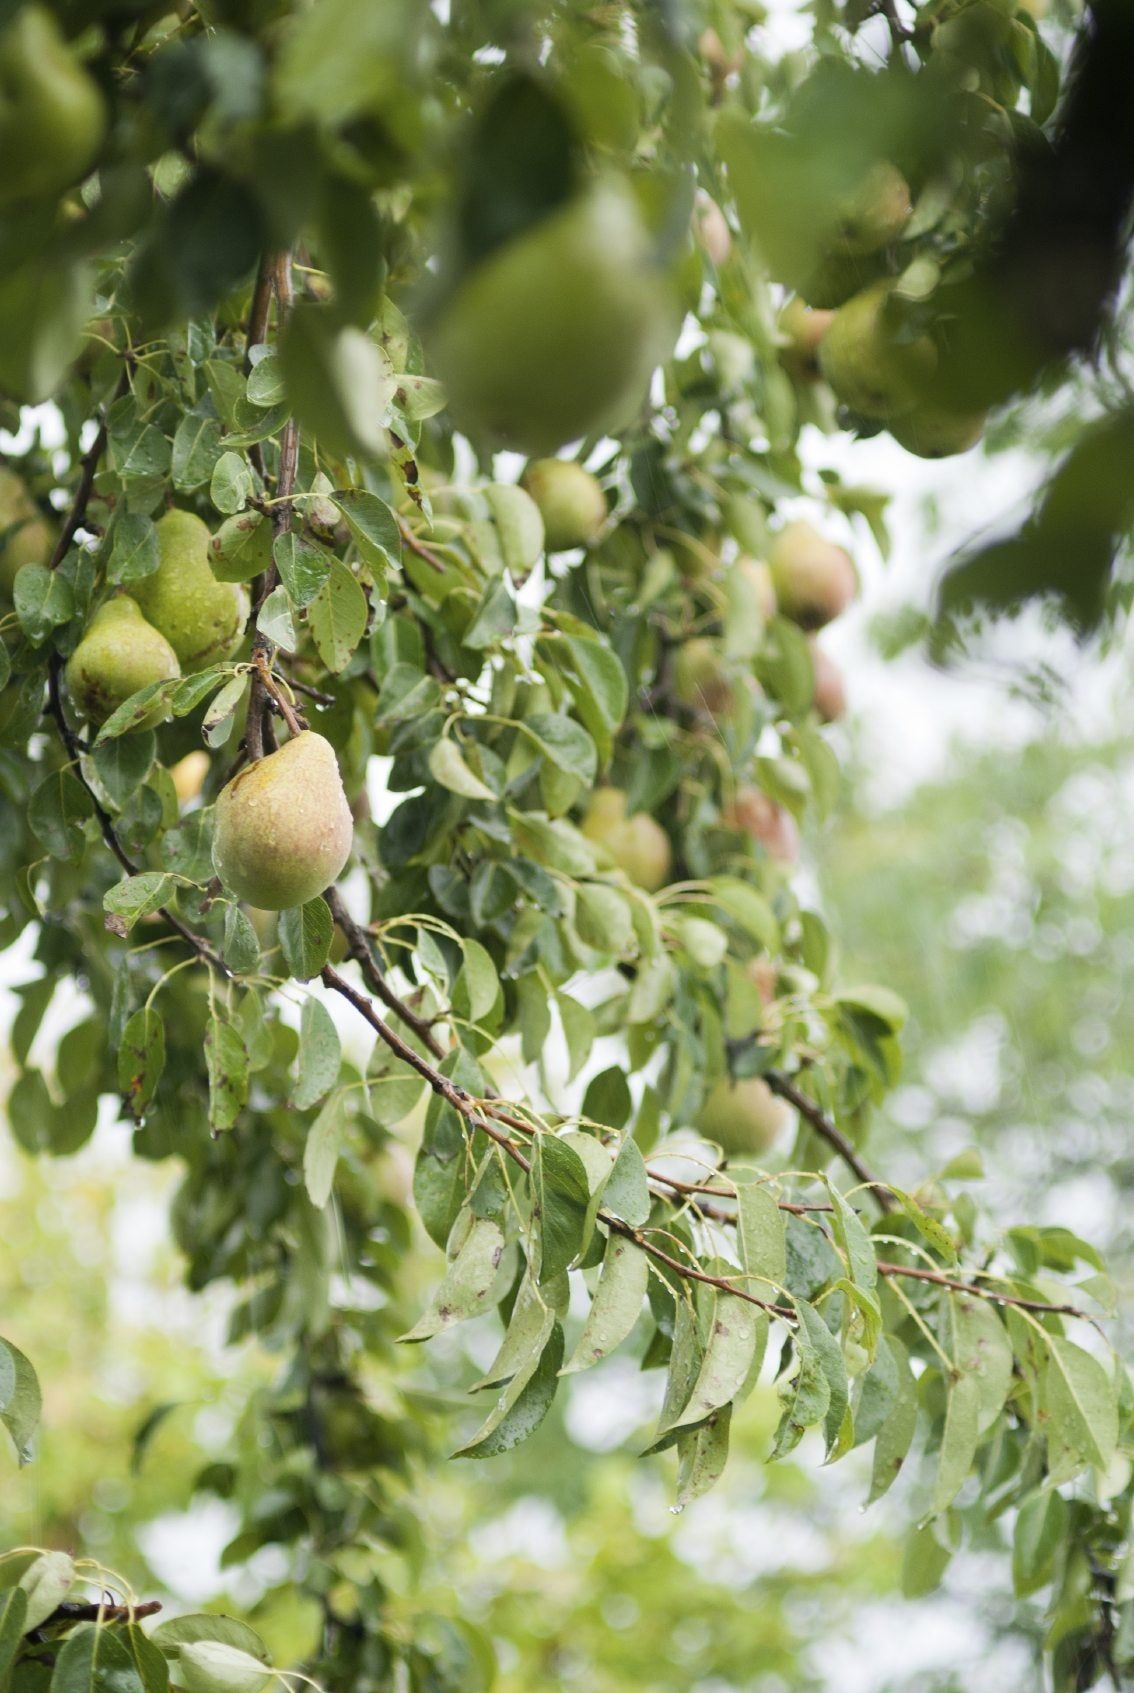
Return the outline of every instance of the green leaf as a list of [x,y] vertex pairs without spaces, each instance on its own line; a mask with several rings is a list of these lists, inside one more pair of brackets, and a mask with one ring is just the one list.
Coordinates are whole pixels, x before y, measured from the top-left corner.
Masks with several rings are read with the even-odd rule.
[[270,1660],[267,1648],[258,1634],[247,1623],[220,1613],[192,1613],[164,1621],[155,1627],[149,1637],[153,1644],[170,1658],[176,1658],[182,1646],[203,1641],[218,1641],[232,1646],[266,1663]]
[[210,499],[214,507],[223,514],[232,515],[242,512],[256,490],[251,468],[243,454],[230,450],[221,453],[212,470],[210,482]]
[[732,1401],[744,1385],[754,1360],[765,1316],[752,1302],[718,1291],[699,1373],[688,1400],[674,1426],[686,1426],[697,1423]]
[[273,558],[292,605],[298,610],[308,606],[327,582],[331,567],[331,557],[324,549],[291,529],[276,537],[273,546]]
[[459,1322],[480,1314],[496,1303],[505,1289],[499,1287],[501,1262],[505,1249],[504,1231],[495,1217],[473,1217],[469,1232],[418,1322],[399,1338],[405,1342],[420,1342],[431,1338]]
[[74,599],[71,584],[60,571],[50,571],[44,566],[28,562],[17,571],[13,591],[13,602],[22,631],[33,646],[41,646],[54,628],[69,621],[74,614]]
[[643,1225],[649,1218],[652,1203],[648,1188],[646,1167],[641,1151],[632,1135],[627,1134],[623,1138],[610,1175],[603,1190],[603,1208],[635,1227]]
[[369,611],[365,594],[349,568],[337,559],[331,558],[327,579],[310,601],[307,610],[308,626],[320,657],[328,670],[337,673],[344,669],[365,633]]
[[934,1515],[940,1514],[951,1504],[967,1477],[972,1466],[979,1440],[980,1390],[977,1378],[971,1374],[962,1374],[951,1381],[948,1388],[945,1419],[931,1509]]
[[141,918],[154,912],[168,903],[176,887],[175,877],[165,872],[144,872],[124,878],[107,891],[103,899],[104,908],[112,920],[110,924],[119,935],[126,935]]
[[573,636],[561,636],[561,643],[569,655],[570,667],[565,678],[579,717],[594,741],[601,762],[605,765],[610,758],[614,735],[625,717],[628,701],[628,689],[625,671],[617,656],[601,641]]
[[148,731],[110,741],[95,748],[93,761],[99,781],[108,796],[119,809],[123,809],[145,780],[151,769],[155,753],[155,738],[152,732]]
[[185,684],[176,678],[148,684],[133,694],[116,709],[101,727],[95,741],[96,747],[134,730],[155,711],[162,712]]
[[75,1580],[75,1567],[73,1559],[64,1551],[47,1551],[40,1554],[20,1579],[20,1586],[27,1594],[27,1613],[24,1627],[29,1632],[38,1628],[52,1614],[68,1595]]
[[297,650],[299,643],[293,607],[286,588],[281,583],[271,590],[262,603],[256,615],[256,628],[274,645],[291,654]]
[[28,1600],[23,1588],[17,1585],[0,1592],[0,1686],[7,1687],[9,1672],[19,1650],[24,1632]]
[[787,1280],[787,1254],[784,1216],[774,1195],[764,1183],[746,1182],[737,1187],[737,1243],[742,1268],[756,1282],[747,1284],[749,1291],[774,1302]]
[[1041,1386],[1041,1401],[1048,1417],[1049,1468],[1055,1481],[1067,1479],[1083,1464],[1105,1471],[1115,1454],[1118,1436],[1118,1417],[1114,1384],[1098,1360],[1077,1345],[1058,1335],[1047,1335],[1048,1359]]
[[50,1693],[145,1693],[144,1685],[129,1652],[111,1628],[93,1623],[83,1623],[67,1637],[58,1653],[50,1685]]
[[872,1503],[886,1493],[900,1472],[910,1448],[916,1427],[918,1410],[917,1387],[910,1368],[906,1348],[894,1336],[885,1336],[882,1345],[889,1349],[896,1367],[898,1380],[897,1394],[893,1407],[878,1434],[875,1446],[872,1481],[867,1503]]
[[994,1307],[988,1301],[956,1294],[947,1300],[945,1310],[946,1344],[957,1370],[974,1377],[978,1388],[978,1427],[981,1435],[987,1433],[997,1422],[1011,1386],[1013,1369],[1012,1348],[1002,1322]]
[[270,349],[257,359],[249,375],[246,385],[246,396],[253,405],[265,408],[276,406],[285,400],[286,394],[283,373],[278,356]]
[[52,857],[73,861],[81,857],[85,844],[85,824],[94,814],[93,802],[86,788],[69,767],[63,767],[49,774],[32,792],[27,812],[27,820],[34,834]]
[[231,1022],[213,1014],[207,1023],[204,1050],[209,1083],[209,1124],[214,1132],[226,1131],[233,1126],[247,1102],[249,1066],[247,1049],[238,1028]]
[[248,582],[265,570],[271,561],[273,540],[271,523],[262,513],[255,511],[240,511],[238,515],[227,517],[209,542],[209,565],[219,581],[237,583]]
[[723,1474],[727,1462],[732,1406],[727,1405],[712,1415],[703,1426],[683,1436],[678,1442],[679,1461],[675,1507],[681,1509],[710,1490]]
[[340,1091],[332,1093],[308,1132],[305,1144],[303,1165],[306,1190],[313,1205],[320,1209],[325,1206],[331,1195],[336,1167],[348,1126],[345,1094]]
[[632,1331],[637,1321],[648,1286],[649,1270],[647,1255],[624,1236],[612,1233],[606,1248],[600,1280],[581,1334],[570,1359],[560,1372],[565,1375],[588,1368],[610,1354]]
[[901,1591],[905,1599],[924,1597],[936,1590],[952,1556],[952,1551],[937,1538],[934,1524],[911,1531],[906,1540],[902,1564]]
[[464,962],[457,984],[462,984],[467,1005],[460,1006],[472,1023],[478,1022],[490,1011],[496,1002],[500,990],[497,972],[491,957],[480,943],[471,939],[464,939],[461,944]]
[[453,1455],[480,1459],[495,1456],[512,1449],[530,1436],[544,1419],[555,1397],[564,1349],[562,1325],[555,1321],[543,1351],[534,1365],[515,1374],[505,1389],[493,1411],[470,1441]]
[[339,458],[357,455],[372,460],[385,456],[387,445],[385,419],[398,384],[387,354],[361,330],[352,325],[340,326],[325,306],[303,302],[291,314],[279,349],[288,397],[299,420],[327,450]]
[[254,927],[244,910],[239,905],[229,904],[225,911],[224,937],[221,950],[225,962],[234,973],[240,975],[253,973],[258,969],[261,955],[259,940]]
[[553,713],[540,713],[524,719],[522,726],[528,738],[535,742],[544,756],[557,768],[588,786],[593,783],[597,770],[597,757],[594,744],[587,732],[571,718]]
[[7,1428],[14,1444],[19,1462],[23,1465],[31,1461],[33,1439],[39,1423],[42,1406],[42,1396],[35,1370],[24,1354],[11,1342],[0,1339],[0,1424]]
[[320,896],[301,906],[288,909],[279,914],[278,935],[281,949],[291,975],[300,980],[307,980],[318,975],[327,962],[333,937],[334,922],[325,900]]
[[351,489],[333,494],[333,499],[345,519],[365,561],[378,567],[397,566],[400,561],[402,544],[398,522],[391,508],[374,494],[358,489]]
[[498,797],[468,766],[455,742],[447,738],[441,738],[431,749],[428,762],[430,773],[436,782],[447,789],[469,799],[492,802]]
[[874,1020],[890,1033],[899,1033],[908,1019],[908,1008],[898,995],[887,988],[871,984],[841,990],[835,997],[838,1003]]
[[208,483],[221,453],[222,426],[211,397],[207,397],[182,417],[173,436],[171,470],[174,487],[183,492],[192,492]]
[[1069,1511],[1066,1500],[1053,1488],[1046,1488],[1024,1501],[1018,1513],[1013,1536],[1012,1565],[1014,1591],[1019,1598],[1028,1597],[1049,1584],[1054,1576],[1058,1558],[1068,1533]]
[[298,1079],[292,1094],[292,1104],[298,1109],[306,1109],[316,1104],[337,1081],[341,1063],[341,1043],[337,1028],[325,1005],[316,997],[310,996],[304,1001],[300,1020],[299,1043],[296,1065]]
[[140,514],[121,512],[114,525],[111,553],[107,565],[107,581],[115,585],[127,585],[155,573],[160,562],[156,527],[151,519]]
[[533,1222],[538,1226],[541,1250],[539,1278],[542,1286],[569,1267],[582,1247],[590,1194],[585,1168],[576,1151],[555,1136],[542,1133],[535,1137],[531,1176],[533,1200]]
[[117,1053],[117,1078],[119,1091],[133,1117],[140,1122],[153,1095],[164,1068],[166,1055],[164,1022],[159,1012],[153,1006],[144,1006],[132,1014],[125,1024]]
[[710,879],[709,885],[713,899],[741,930],[771,954],[778,953],[780,946],[779,925],[770,905],[757,891],[746,883],[731,877],[718,876]]

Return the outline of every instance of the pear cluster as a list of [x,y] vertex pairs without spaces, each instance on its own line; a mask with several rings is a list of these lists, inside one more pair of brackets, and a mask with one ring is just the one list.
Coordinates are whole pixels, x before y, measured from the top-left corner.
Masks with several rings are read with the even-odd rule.
[[[130,593],[117,593],[96,609],[66,667],[66,680],[75,711],[94,724],[101,724],[132,694],[149,685],[190,674],[233,654],[242,640],[248,612],[248,595],[241,586],[217,581],[209,564],[210,532],[194,514],[172,509],[155,525],[160,563],[152,574],[132,584]],[[152,728],[163,718],[160,705],[137,726]]]
[[838,209],[821,263],[782,310],[779,322],[782,356],[787,367],[803,381],[822,376],[846,410],[868,422],[884,424],[898,444],[919,457],[938,458],[966,452],[978,443],[987,420],[984,412],[957,412],[938,405],[928,396],[940,356],[935,341],[912,325],[897,296],[893,278],[879,274],[881,252],[901,237],[912,211],[909,188],[900,172],[886,161],[878,161]]

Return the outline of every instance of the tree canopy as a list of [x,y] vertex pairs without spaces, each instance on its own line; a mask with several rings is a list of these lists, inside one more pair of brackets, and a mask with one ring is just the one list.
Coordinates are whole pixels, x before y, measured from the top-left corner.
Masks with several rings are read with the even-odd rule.
[[[411,1479],[446,1449],[507,1468],[574,1378],[622,1348],[658,1380],[653,1440],[678,1510],[728,1478],[730,1431],[759,1385],[776,1384],[761,1458],[782,1461],[805,1440],[830,1464],[871,1446],[871,1503],[898,1484],[908,1514],[905,1590],[929,1591],[957,1548],[1011,1515],[1017,1592],[1052,1589],[1048,1671],[1057,1690],[1091,1688],[1134,1659],[1134,1613],[1121,1568],[1130,1515],[1131,1381],[1111,1346],[1114,1287],[1096,1247],[1019,1195],[976,1188],[970,1148],[896,1179],[871,1141],[877,1113],[900,1080],[906,1004],[894,984],[845,973],[832,920],[794,873],[801,829],[838,828],[840,679],[816,637],[857,595],[856,546],[885,541],[885,497],[821,466],[820,432],[881,433],[928,459],[973,449],[993,408],[1064,390],[1086,394],[1036,511],[1017,536],[976,550],[945,578],[932,636],[943,653],[1030,597],[1089,632],[1119,607],[1132,421],[1119,313],[1131,167],[1109,162],[1130,115],[1112,80],[1132,59],[1126,8],[1099,0],[1082,19],[998,0],[816,4],[806,50],[781,51],[760,6],[200,0],[168,12],[123,0],[0,6],[0,421],[9,431],[0,478],[0,939],[22,966],[7,1119],[25,1154],[73,1155],[111,1106],[138,1159],[179,1163],[171,1221],[189,1289],[231,1292],[230,1343],[256,1338],[278,1367],[250,1390],[232,1450],[196,1478],[240,1517],[227,1562],[277,1551],[276,1598],[316,1616],[301,1671],[326,1689],[491,1687],[492,1645],[470,1618],[392,1603],[384,1554],[428,1541]],[[13,1690],[255,1693],[274,1668],[249,1622],[213,1615],[157,1622],[72,1545],[0,1557],[0,1680]],[[0,1414],[21,1463],[33,1460],[40,1405],[34,1330],[4,1309]],[[486,1316],[496,1333],[483,1357],[445,1347]],[[418,1346],[442,1360],[427,1386],[403,1362]],[[49,1052],[37,1038],[66,1003],[68,1026]],[[416,1277],[419,1223],[431,1244],[431,1282]],[[411,1183],[390,1154],[418,1133]]]

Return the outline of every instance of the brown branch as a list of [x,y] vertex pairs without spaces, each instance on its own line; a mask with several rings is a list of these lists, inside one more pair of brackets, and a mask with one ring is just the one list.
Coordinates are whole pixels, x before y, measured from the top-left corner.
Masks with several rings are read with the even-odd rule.
[[[81,474],[73,501],[47,565],[48,570],[54,570],[60,565],[85,517],[90,500],[99,463],[107,446],[108,436],[108,421],[104,413],[95,437],[87,451],[80,459]],[[124,368],[117,385],[111,404],[129,390],[129,372]]]
[[420,540],[411,528],[401,517],[396,520],[403,544],[440,574],[446,570],[446,565],[430,547]]
[[884,1276],[917,1279],[960,1293],[992,1302],[1041,1313],[1067,1316],[1094,1323],[1087,1313],[1072,1305],[1049,1303],[1006,1293],[984,1285],[965,1282],[934,1270],[911,1266],[904,1266],[880,1260],[877,1264],[878,1272]]
[[391,988],[376,960],[368,933],[351,915],[336,888],[332,887],[323,895],[346,940],[348,955],[358,963],[364,978],[371,989],[388,1009],[414,1033],[436,1060],[441,1061],[445,1055],[444,1049],[433,1034],[429,1021],[419,1016]]
[[39,1626],[40,1630],[57,1623],[90,1621],[101,1622],[134,1622],[159,1613],[163,1608],[162,1601],[152,1600],[135,1605],[102,1604],[93,1602],[62,1602]]
[[769,1070],[762,1076],[772,1091],[793,1105],[810,1125],[833,1149],[864,1186],[870,1188],[879,1207],[885,1213],[892,1211],[896,1203],[890,1189],[870,1171],[852,1143],[818,1105],[795,1085],[784,1073],[777,1070]]

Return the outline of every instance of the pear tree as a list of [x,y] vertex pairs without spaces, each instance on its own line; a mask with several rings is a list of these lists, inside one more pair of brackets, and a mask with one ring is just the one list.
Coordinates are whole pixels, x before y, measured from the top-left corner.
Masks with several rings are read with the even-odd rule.
[[[323,1621],[300,1666],[274,1666],[249,1622],[218,1616],[150,1622],[156,1600],[101,1588],[61,1547],[0,1556],[0,1687],[256,1693],[282,1668],[331,1689],[488,1689],[494,1651],[470,1615],[442,1619],[391,1603],[375,1550],[428,1534],[404,1479],[423,1454],[420,1389],[391,1360],[432,1357],[477,1320],[496,1337],[446,1409],[453,1456],[505,1466],[577,1374],[622,1348],[658,1383],[650,1453],[680,1509],[726,1478],[730,1432],[756,1391],[778,1395],[769,1464],[797,1450],[862,1467],[867,1498],[900,1497],[918,1593],[932,1589],[955,1551],[1012,1522],[1019,1584],[1051,1593],[1050,1679],[1058,1693],[1100,1684],[1134,1662],[1129,1546],[1134,1399],[1092,1244],[973,1193],[965,1156],[901,1186],[871,1156],[871,1126],[900,1077],[905,1005],[887,984],[846,979],[831,918],[793,873],[801,836],[839,829],[841,681],[812,637],[853,605],[885,500],[813,461],[803,431],[879,433],[926,457],[971,450],[991,408],[1018,405],[1124,329],[1115,307],[1131,185],[1119,168],[1096,212],[1087,285],[1057,309],[1005,308],[1006,275],[1032,277],[1037,160],[1066,172],[1100,141],[1099,63],[1132,65],[1121,0],[1095,0],[1086,22],[1001,0],[822,0],[807,51],[782,51],[748,0],[572,6],[548,0],[203,0],[166,10],[138,0],[11,0],[0,9],[0,426],[0,944],[21,960],[8,1126],[27,1156],[66,1158],[87,1143],[107,1102],[138,1157],[181,1169],[170,1225],[190,1290],[227,1289],[232,1343],[258,1336],[279,1369],[246,1411],[254,1435],[196,1480],[239,1515],[228,1563],[271,1549],[278,1593],[315,1604]],[[1088,425],[1059,464],[1011,563],[974,553],[943,593],[938,637],[958,643],[981,616],[1038,596],[1082,626],[1110,616],[1131,479],[1109,474],[1083,583],[1051,572],[1051,543],[1092,500],[1100,444],[1110,473],[1130,458],[1129,387],[1100,382]],[[33,1336],[2,1312],[0,1415],[19,1461],[34,1461],[40,1398]],[[395,1321],[411,1253],[428,1253],[432,1285],[408,1326]],[[33,1044],[65,982],[78,1009],[50,1061]],[[414,1145],[412,1196],[382,1178],[386,1149]]]

